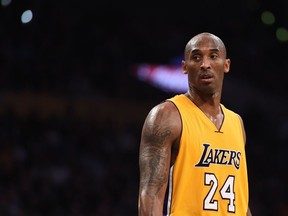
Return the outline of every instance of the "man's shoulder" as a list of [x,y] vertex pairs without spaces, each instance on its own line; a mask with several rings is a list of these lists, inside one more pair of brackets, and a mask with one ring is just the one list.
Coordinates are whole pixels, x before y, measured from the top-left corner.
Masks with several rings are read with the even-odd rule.
[[236,115],[240,115],[237,113],[238,112],[234,110],[225,106],[226,105],[221,104],[221,108],[228,113],[229,113]]
[[241,121],[242,121],[242,117],[241,116],[237,111],[230,109],[226,107],[222,104],[221,105],[222,109],[226,115],[228,115],[233,116]]
[[173,101],[182,100],[186,98],[185,94],[177,94],[165,100],[168,101]]

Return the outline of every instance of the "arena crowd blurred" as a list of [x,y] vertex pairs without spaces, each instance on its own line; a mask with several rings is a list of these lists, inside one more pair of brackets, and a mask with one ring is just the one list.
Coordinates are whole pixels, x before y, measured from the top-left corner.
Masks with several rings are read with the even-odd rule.
[[[186,42],[193,35],[201,31],[209,31],[218,35],[225,41],[232,64],[224,86],[223,103],[240,113],[244,120],[247,133],[247,150],[250,190],[250,207],[254,216],[288,216],[287,181],[288,122],[286,84],[288,80],[287,51],[288,42],[278,41],[274,33],[277,27],[288,23],[284,13],[288,5],[284,2],[276,4],[252,1],[248,3],[229,3],[230,10],[226,10],[220,3],[210,3],[206,1],[194,9],[194,3],[188,1],[183,5],[166,5],[166,11],[153,10],[149,11],[149,5],[144,5],[146,12],[127,14],[128,8],[122,12],[113,8],[104,11],[95,3],[80,3],[76,1],[65,1],[51,3],[50,1],[13,1],[3,7],[3,0],[0,14],[0,216],[137,216],[138,182],[138,149],[142,124],[147,113],[153,105],[174,94],[173,92],[164,92],[137,79],[132,72],[135,65],[143,63],[164,64],[171,64],[173,58],[181,56]],[[275,11],[278,23],[267,27],[261,23],[261,14],[265,10]],[[33,18],[30,23],[20,23],[20,14],[29,7],[33,13]],[[215,15],[216,6],[220,7]]]

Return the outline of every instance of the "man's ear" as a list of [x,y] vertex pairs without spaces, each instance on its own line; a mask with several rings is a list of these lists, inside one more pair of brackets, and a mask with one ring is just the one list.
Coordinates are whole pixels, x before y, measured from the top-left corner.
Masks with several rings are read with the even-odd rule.
[[227,73],[230,71],[230,67],[231,61],[230,59],[226,59],[225,62],[224,68],[224,72]]
[[182,70],[183,74],[187,74],[188,73],[187,70],[187,66],[185,60],[182,60]]

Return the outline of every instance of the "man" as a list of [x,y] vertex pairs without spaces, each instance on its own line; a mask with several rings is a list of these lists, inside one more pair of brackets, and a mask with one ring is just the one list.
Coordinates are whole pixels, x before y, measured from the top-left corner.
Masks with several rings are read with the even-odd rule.
[[138,209],[139,216],[158,216],[162,215],[181,216],[200,216],[221,215],[252,216],[248,203],[249,198],[245,146],[246,138],[243,123],[241,117],[221,104],[221,97],[224,74],[229,72],[230,66],[230,61],[227,57],[225,45],[220,38],[210,33],[204,32],[193,37],[186,45],[182,63],[183,73],[188,75],[189,88],[185,94],[176,95],[151,109],[144,123],[142,131],[139,156],[140,178]]

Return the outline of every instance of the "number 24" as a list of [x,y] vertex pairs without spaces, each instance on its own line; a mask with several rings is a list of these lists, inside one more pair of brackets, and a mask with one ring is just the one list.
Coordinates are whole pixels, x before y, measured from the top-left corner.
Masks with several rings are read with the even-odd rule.
[[[218,181],[214,173],[205,173],[204,184],[207,186],[211,186],[209,191],[204,200],[203,204],[203,208],[206,210],[211,210],[218,211],[218,200],[213,199],[218,187]],[[225,181],[222,187],[219,192],[222,198],[222,199],[229,200],[228,206],[227,207],[227,211],[235,213],[235,202],[234,204],[235,198],[235,193],[234,188],[235,176],[233,176],[229,175]]]

